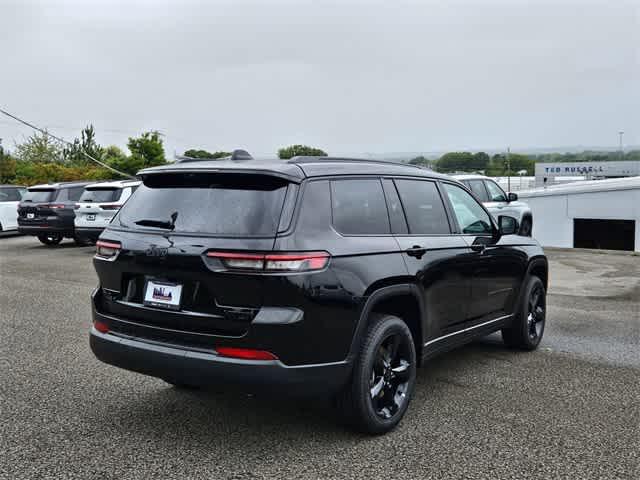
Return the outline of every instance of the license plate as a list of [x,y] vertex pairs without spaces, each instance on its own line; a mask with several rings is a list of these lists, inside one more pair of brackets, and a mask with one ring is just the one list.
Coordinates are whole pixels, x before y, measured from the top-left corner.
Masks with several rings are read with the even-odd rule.
[[182,285],[171,283],[149,280],[146,285],[143,305],[165,308],[174,310],[178,310],[180,307],[182,289]]
[[95,221],[96,216],[94,215],[96,214],[87,214],[86,217],[87,220],[90,221]]
[[35,214],[33,213],[27,213],[27,216],[26,214],[27,219],[33,219],[35,218]]

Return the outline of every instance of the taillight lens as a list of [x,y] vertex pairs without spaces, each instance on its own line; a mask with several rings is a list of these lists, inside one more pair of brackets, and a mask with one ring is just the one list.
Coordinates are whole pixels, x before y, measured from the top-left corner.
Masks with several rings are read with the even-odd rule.
[[219,355],[226,357],[250,360],[277,360],[277,357],[271,353],[267,351],[250,349],[230,347],[217,347],[216,350]]
[[220,252],[214,251],[207,253],[207,257],[219,259],[227,268],[251,270],[270,272],[301,272],[319,270],[325,268],[329,261],[330,257],[329,253],[325,252],[276,253],[271,254],[235,252]]
[[104,323],[100,321],[95,321],[94,324],[94,328],[101,333],[108,333],[109,329],[109,327]]
[[100,204],[99,207],[104,210],[119,210],[121,206],[117,204],[116,205],[110,204]]
[[81,205],[79,204],[75,204],[74,206],[74,210],[77,210],[81,208]]
[[104,241],[100,240],[96,242],[96,255],[103,258],[113,258],[118,254],[121,249],[121,244],[118,242]]
[[51,209],[61,209],[65,208],[65,205],[63,204],[50,204],[46,206]]

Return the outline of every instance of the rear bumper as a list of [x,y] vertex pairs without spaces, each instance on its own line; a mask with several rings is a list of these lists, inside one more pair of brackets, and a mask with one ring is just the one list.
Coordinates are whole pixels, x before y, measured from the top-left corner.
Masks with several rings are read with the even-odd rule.
[[93,352],[98,359],[108,364],[132,371],[176,382],[205,386],[225,386],[239,388],[248,391],[264,391],[299,395],[337,392],[347,381],[351,371],[350,365],[346,362],[316,365],[288,366],[277,360],[267,361],[242,360],[218,356],[212,349],[211,353],[189,350],[178,347],[152,343],[111,333],[101,333],[92,327],[90,335],[90,345]]
[[49,218],[40,220],[36,222],[31,222],[18,218],[18,231],[23,234],[32,235],[39,235],[49,233],[58,233],[67,236],[74,236],[74,231],[73,218],[70,222],[65,219],[57,217],[55,218]]
[[75,226],[75,232],[76,236],[93,240],[97,240],[100,235],[104,230],[104,227],[85,227]]

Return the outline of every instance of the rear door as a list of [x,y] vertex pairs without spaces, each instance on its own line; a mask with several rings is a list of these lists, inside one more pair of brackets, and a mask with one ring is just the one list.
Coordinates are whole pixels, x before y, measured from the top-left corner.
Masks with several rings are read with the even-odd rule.
[[395,232],[409,272],[421,286],[424,292],[428,337],[433,338],[456,330],[460,324],[464,323],[468,315],[467,300],[471,294],[471,275],[469,261],[470,250],[463,238],[453,233],[437,183],[429,180],[396,178],[392,183],[389,179],[385,183],[385,189],[390,205],[390,211],[394,211],[394,204],[399,197],[406,220],[407,228],[406,232]]
[[[206,256],[214,252],[231,255],[249,252],[257,254],[272,251],[284,205],[296,187],[285,180],[267,175],[191,173],[151,174],[129,199],[100,237],[102,241],[117,242],[121,245],[121,252],[114,261],[95,259],[95,264],[102,287],[113,292],[103,305],[106,310],[123,317],[137,318],[141,322],[172,329],[224,335],[243,335],[257,310],[264,302],[263,275],[226,270],[222,260]],[[164,316],[153,313],[163,305],[148,305],[156,287],[160,289],[156,303],[162,304],[161,290],[172,294],[175,305],[168,305]]]

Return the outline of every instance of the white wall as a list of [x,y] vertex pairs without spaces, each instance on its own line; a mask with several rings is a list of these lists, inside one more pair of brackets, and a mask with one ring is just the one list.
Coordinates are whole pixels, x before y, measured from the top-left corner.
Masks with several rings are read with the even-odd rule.
[[535,196],[522,198],[532,209],[534,221],[533,230],[533,235],[543,246],[558,247],[573,247],[573,218],[602,219],[635,220],[635,250],[640,252],[640,189],[630,189],[628,190],[575,193]]

